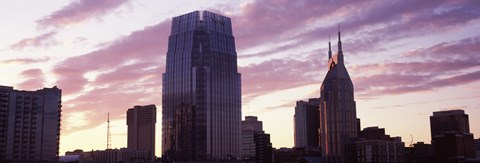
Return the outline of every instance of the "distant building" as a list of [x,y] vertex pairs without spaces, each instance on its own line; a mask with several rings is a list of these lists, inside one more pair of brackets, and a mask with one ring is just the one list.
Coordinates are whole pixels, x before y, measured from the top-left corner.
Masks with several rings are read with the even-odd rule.
[[134,106],[134,108],[128,109],[127,114],[128,136],[127,146],[128,150],[133,151],[145,151],[149,152],[149,160],[152,161],[155,159],[155,134],[156,112],[156,105],[147,105],[145,106]]
[[430,121],[432,141],[433,148],[436,161],[441,161],[460,162],[465,161],[468,157],[468,159],[476,157],[475,148],[473,138],[473,134],[470,133],[468,115],[462,110],[449,110],[447,111],[443,111],[433,112],[433,116],[430,116]]
[[358,127],[356,112],[356,103],[354,99],[354,86],[346,68],[344,62],[344,58],[340,36],[340,30],[338,33],[338,51],[336,55],[332,56],[331,47],[329,41],[329,50],[328,54],[329,58],[328,65],[328,71],[324,79],[320,89],[320,128],[319,130],[321,151],[329,163],[347,163],[356,161],[355,146],[355,140],[358,135]]
[[405,158],[404,143],[402,142],[400,137],[391,137],[385,134],[385,129],[376,127],[369,127],[362,130],[359,138],[356,142],[357,156],[357,163],[382,162],[404,162]]
[[410,163],[410,162],[421,163],[432,163],[433,161],[433,156],[434,158],[432,146],[431,144],[426,144],[423,142],[418,142],[415,144],[413,144],[413,147],[406,147],[405,150],[405,162]]
[[446,111],[441,111],[433,112],[433,116],[430,116],[431,136],[432,140],[433,139],[435,135],[442,134],[443,132],[447,132],[454,131],[462,133],[470,133],[469,124],[469,119],[467,114],[465,114],[464,110],[450,110]]
[[257,117],[253,116],[246,116],[244,121],[242,121],[242,145],[241,143],[242,154],[241,159],[247,161],[254,161],[258,163],[272,163],[273,159],[272,157],[273,153],[272,149],[272,145],[270,141],[270,135],[265,133],[262,129],[262,121],[258,121]]
[[480,159],[480,138],[476,139],[475,142],[476,154],[476,158]]
[[305,148],[280,148],[278,149],[274,149],[273,151],[274,163],[298,163],[296,162],[305,163],[325,163],[326,161],[322,156],[321,158],[321,154],[319,150],[315,151],[311,150],[305,150]]
[[83,155],[84,151],[80,149],[77,149],[73,151],[69,151],[65,152],[65,155]]
[[50,88],[44,88],[39,90],[33,91],[14,90],[13,87],[0,86],[0,162],[7,160],[12,160],[49,161],[58,160],[59,142],[60,138],[61,112],[61,95],[62,91],[56,87]]
[[435,135],[433,139],[434,145],[434,152],[436,161],[443,161],[458,162],[462,162],[469,158],[476,158],[475,145],[473,137],[473,134],[469,133],[463,133],[453,131],[449,132],[444,132],[440,134]]
[[263,126],[262,121],[258,121],[258,118],[255,116],[245,116],[245,120],[241,122],[242,126],[241,125],[242,130],[249,130],[262,132],[263,130]]
[[317,98],[312,98],[307,101],[298,101],[296,102],[294,118],[294,146],[297,148],[319,148],[319,132],[318,134],[319,126],[319,113],[318,108],[319,110],[320,100]]
[[79,156],[78,159],[79,159],[79,163],[141,163],[152,162],[150,159],[150,155],[151,155],[149,151],[143,151],[131,150],[126,148],[123,148],[119,149],[111,149],[91,151],[84,152],[80,150],[76,150],[72,152],[65,152],[69,154],[65,156]]

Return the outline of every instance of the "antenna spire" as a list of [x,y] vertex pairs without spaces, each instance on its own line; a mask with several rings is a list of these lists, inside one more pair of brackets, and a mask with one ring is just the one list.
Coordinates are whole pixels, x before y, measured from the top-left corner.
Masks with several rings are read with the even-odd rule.
[[107,149],[111,149],[111,136],[110,127],[109,112],[107,115]]
[[341,37],[340,26],[338,23],[338,53],[341,54],[342,52]]
[[331,45],[330,38],[330,33],[329,35],[329,41],[328,45],[329,45],[328,57],[329,61],[332,57]]

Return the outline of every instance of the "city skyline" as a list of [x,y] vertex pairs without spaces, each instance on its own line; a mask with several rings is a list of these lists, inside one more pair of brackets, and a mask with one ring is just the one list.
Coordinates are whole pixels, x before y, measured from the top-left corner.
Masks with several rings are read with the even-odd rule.
[[[479,2],[473,1],[452,2],[448,1],[424,2],[409,1],[383,2],[368,1],[355,3],[303,1],[299,2],[251,1],[240,1],[233,3],[214,1],[184,5],[180,2],[163,3],[151,1],[115,1],[97,2],[89,0],[81,0],[72,2],[53,2],[23,6],[20,2],[1,5],[1,23],[6,27],[0,33],[1,38],[0,45],[0,85],[9,85],[17,89],[34,90],[57,85],[63,90],[62,134],[60,140],[60,153],[77,149],[105,149],[107,112],[111,112],[112,144],[114,148],[126,147],[125,111],[132,106],[154,104],[161,108],[161,74],[165,69],[165,58],[172,17],[198,10],[207,10],[231,17],[237,44],[239,71],[242,75],[242,117],[253,114],[263,121],[265,131],[271,134],[271,141],[274,147],[293,147],[293,115],[296,100],[317,97],[327,69],[326,63],[329,35],[335,36],[338,23],[341,28],[346,65],[355,86],[355,100],[357,104],[357,117],[362,120],[362,127],[379,126],[387,129],[389,134],[401,136],[405,142],[410,142],[410,133],[415,141],[430,142],[429,117],[433,111],[454,107],[461,108],[470,116],[471,131],[477,139],[480,135],[479,99],[480,77],[479,60],[480,34],[475,30],[479,28]],[[161,109],[158,109],[156,131],[157,140],[161,140]],[[74,144],[93,134],[99,138],[91,144]],[[161,142],[156,140],[156,155],[160,156]],[[11,13],[20,14],[19,18],[12,21]],[[30,12],[11,11],[23,7]]]

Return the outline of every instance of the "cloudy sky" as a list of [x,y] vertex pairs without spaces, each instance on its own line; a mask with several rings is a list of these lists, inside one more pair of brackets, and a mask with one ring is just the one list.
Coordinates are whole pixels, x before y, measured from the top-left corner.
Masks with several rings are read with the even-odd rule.
[[213,0],[206,1],[110,0],[60,0],[38,1],[17,0],[0,2],[0,85],[13,86],[17,89],[32,90],[58,85],[63,91],[62,126],[60,152],[62,156],[66,150],[83,149],[106,149],[106,119],[109,112],[112,120],[112,145],[117,148],[126,147],[126,110],[136,105],[156,104],[158,108],[156,152],[160,157],[161,149],[161,75],[165,70],[165,58],[172,17],[198,10],[206,10],[232,17],[240,73],[242,73],[243,115],[257,115],[264,123],[264,129],[270,134],[274,147],[293,147],[293,114],[296,101],[319,96],[319,88],[326,71],[328,40],[331,35],[333,48],[336,49],[337,24],[341,27],[346,66],[354,83],[358,117],[362,120],[362,127],[377,126],[385,128],[388,134],[401,137],[408,146],[411,140],[430,142],[429,116],[435,111],[450,109],[464,109],[470,117],[470,127],[476,138],[480,136],[480,1],[469,0],[451,1],[436,0],[418,1],[365,1],[269,0],[239,0],[235,1]]

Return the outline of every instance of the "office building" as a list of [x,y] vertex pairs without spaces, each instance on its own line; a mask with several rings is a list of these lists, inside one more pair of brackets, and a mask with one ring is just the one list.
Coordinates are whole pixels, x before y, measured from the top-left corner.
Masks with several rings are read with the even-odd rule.
[[405,162],[410,163],[410,162],[423,163],[430,163],[434,161],[434,158],[432,146],[431,144],[426,144],[423,142],[417,142],[417,143],[405,148]]
[[259,131],[259,132],[263,131],[263,126],[262,121],[258,121],[258,118],[255,116],[246,116],[244,121],[241,122],[242,131],[249,130],[255,131]]
[[376,127],[370,127],[363,129],[359,135],[361,135],[356,142],[356,148],[357,158],[356,162],[360,163],[379,162],[386,162],[384,163],[393,162],[405,162],[405,153],[404,148],[405,146],[400,137],[391,137],[385,134],[385,129]]
[[155,158],[155,135],[156,113],[156,105],[147,105],[145,106],[136,106],[135,107],[127,110],[127,119],[128,131],[127,146],[128,150],[133,151],[145,151],[149,153],[149,160],[153,161]]
[[61,90],[56,87],[50,88],[45,88],[34,91],[14,90],[13,87],[0,86],[0,162],[7,160],[13,161],[17,160],[42,161],[52,161],[58,159],[60,135],[61,107]]
[[262,129],[262,121],[258,121],[257,117],[253,116],[246,116],[244,121],[242,121],[242,142],[241,146],[242,152],[241,159],[245,161],[254,161],[260,163],[272,163],[273,160],[272,155],[272,145],[270,141],[270,135],[265,133]]
[[462,162],[466,159],[475,158],[476,156],[474,141],[474,136],[470,132],[468,115],[462,110],[450,110],[444,111],[433,112],[433,116],[430,116],[430,121],[432,141],[433,148],[436,161]]
[[448,132],[444,132],[440,134],[435,135],[432,141],[433,143],[434,153],[436,161],[460,162],[464,161],[468,158],[476,158],[475,145],[473,137],[473,134],[469,133],[463,133],[452,131]]
[[307,101],[298,101],[296,102],[294,118],[294,147],[299,148],[319,148],[319,140],[318,142],[319,137],[318,133],[319,125],[319,113],[318,109],[319,109],[320,102],[319,98],[312,98]]
[[179,16],[173,18],[171,32],[168,43],[168,48],[166,58],[166,70],[163,74],[162,101],[162,155],[166,158],[172,158],[171,153],[178,153],[174,138],[178,137],[174,130],[175,108],[181,105],[191,106],[195,111],[195,123],[193,144],[194,150],[194,160],[228,160],[238,158],[241,153],[241,76],[237,68],[237,55],[235,49],[235,43],[230,18],[207,11],[196,11]]
[[476,158],[479,159],[480,159],[480,138],[476,139],[475,140],[475,144],[476,154]]
[[330,41],[328,55],[329,59],[328,64],[328,71],[324,79],[320,89],[320,123],[319,136],[322,155],[326,158],[327,162],[334,163],[347,163],[356,161],[354,142],[358,135],[356,109],[356,104],[354,98],[354,87],[344,63],[344,58],[341,41],[340,30],[338,33],[338,51],[336,55],[332,56]]
[[84,152],[83,150],[79,150],[71,151],[66,152],[66,156],[78,156],[76,161],[80,163],[141,163],[152,162],[150,159],[150,152],[148,151],[131,150],[126,148],[121,148],[119,149],[112,149],[89,151]]
[[465,114],[464,110],[450,110],[446,111],[441,111],[433,112],[433,116],[430,116],[431,136],[432,140],[433,139],[435,135],[440,134],[444,132],[457,131],[455,132],[466,133],[470,133],[469,124],[469,119],[467,114]]

